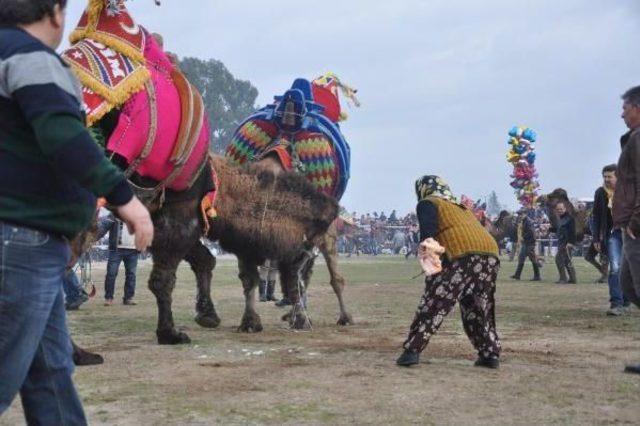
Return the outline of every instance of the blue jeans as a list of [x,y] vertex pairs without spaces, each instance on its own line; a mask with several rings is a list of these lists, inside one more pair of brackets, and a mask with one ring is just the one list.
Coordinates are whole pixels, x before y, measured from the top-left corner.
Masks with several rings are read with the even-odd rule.
[[72,350],[66,323],[62,285],[62,277],[70,257],[68,245],[60,238],[41,232],[0,222],[0,254],[1,258],[0,271],[0,414],[6,411],[19,391],[28,424],[46,424],[85,425],[86,421],[82,406],[72,381],[73,365],[71,354]]
[[105,299],[109,300],[114,298],[115,282],[118,272],[120,263],[123,262],[125,269],[125,284],[123,300],[128,300],[133,298],[135,294],[136,280],[136,271],[139,253],[135,250],[131,249],[119,249],[115,250],[110,250],[109,254],[105,279]]
[[619,277],[619,273],[620,269],[623,243],[622,240],[622,231],[618,229],[613,231],[609,236],[606,242],[607,246],[607,253],[609,260],[609,271],[608,282],[611,307],[619,307],[625,305],[627,302],[623,295]]

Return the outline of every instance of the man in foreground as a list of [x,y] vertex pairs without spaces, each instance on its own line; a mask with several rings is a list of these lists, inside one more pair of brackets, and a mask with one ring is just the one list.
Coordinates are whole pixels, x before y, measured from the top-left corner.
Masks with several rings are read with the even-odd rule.
[[[621,230],[623,241],[623,252],[620,269],[619,278],[624,296],[631,302],[640,308],[640,242],[638,238],[640,234],[640,85],[629,90],[622,96],[623,104],[622,117],[629,130],[621,139],[622,150],[617,167],[617,181],[613,201],[612,215],[614,229]],[[625,372],[640,374],[640,363],[626,366]]]
[[64,28],[66,0],[0,0],[0,155],[0,254],[3,260],[0,271],[0,413],[5,412],[19,391],[28,424],[86,424],[84,413],[71,378],[73,370],[70,339],[66,324],[62,283],[64,271],[70,259],[68,241],[87,227],[94,216],[97,196],[105,197],[136,236],[136,246],[140,249],[148,248],[153,238],[153,227],[147,210],[134,196],[123,175],[104,156],[85,129],[80,88],[71,71],[53,50],[60,44]]

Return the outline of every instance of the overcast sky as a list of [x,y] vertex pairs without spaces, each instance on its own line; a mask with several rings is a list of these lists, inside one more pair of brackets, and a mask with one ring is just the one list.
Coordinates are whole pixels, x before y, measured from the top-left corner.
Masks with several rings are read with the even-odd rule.
[[[128,7],[140,25],[164,35],[166,48],[182,56],[220,59],[236,77],[250,81],[260,92],[258,103],[263,105],[286,89],[296,77],[311,78],[330,70],[358,89],[362,104],[341,127],[352,149],[352,177],[341,204],[359,213],[395,209],[404,214],[414,209],[413,181],[422,174],[439,174],[449,181],[454,192],[479,198],[496,189],[502,204],[517,205],[509,184],[511,168],[506,160],[508,128],[518,123],[533,127],[539,134],[537,165],[544,190],[565,187],[573,197],[590,197],[599,183],[601,166],[618,161],[619,137],[626,130],[620,118],[621,92],[640,83],[640,62],[638,58],[640,3],[636,0],[399,0],[395,1],[351,0],[313,2],[296,0],[163,0],[160,8],[150,0],[128,1]],[[74,27],[86,3],[70,0],[67,25]]]

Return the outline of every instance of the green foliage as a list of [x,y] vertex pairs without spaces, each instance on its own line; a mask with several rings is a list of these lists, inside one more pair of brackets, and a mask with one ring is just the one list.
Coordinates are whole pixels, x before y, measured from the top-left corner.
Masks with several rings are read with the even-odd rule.
[[224,151],[238,125],[249,115],[256,110],[255,102],[259,91],[248,81],[236,79],[229,71],[221,61],[211,59],[206,61],[196,58],[187,57],[180,60],[180,68],[190,81],[201,93],[209,119],[211,127],[211,149],[219,153]]

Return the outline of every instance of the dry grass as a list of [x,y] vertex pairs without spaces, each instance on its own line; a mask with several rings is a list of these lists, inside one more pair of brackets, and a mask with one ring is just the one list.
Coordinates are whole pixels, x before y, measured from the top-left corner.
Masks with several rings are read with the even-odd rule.
[[[174,300],[176,323],[184,327],[193,339],[193,345],[172,347],[155,345],[155,302],[144,284],[149,271],[148,264],[141,268],[137,307],[103,307],[97,299],[70,315],[70,324],[78,341],[105,354],[105,365],[78,369],[75,377],[91,424],[172,424],[573,424],[638,423],[640,398],[640,377],[620,373],[624,362],[640,360],[640,310],[619,318],[604,317],[608,297],[606,285],[592,284],[596,273],[580,262],[579,277],[584,283],[577,286],[556,286],[553,268],[545,267],[543,283],[515,282],[506,279],[513,271],[513,264],[504,262],[498,292],[498,328],[504,348],[502,369],[488,372],[471,366],[475,355],[460,325],[457,311],[450,315],[439,334],[433,338],[418,368],[400,369],[393,364],[421,292],[421,279],[410,280],[417,270],[416,261],[385,257],[342,260],[342,269],[349,282],[345,296],[358,324],[344,329],[333,324],[338,310],[322,264],[317,268],[309,298],[314,327],[312,332],[290,332],[279,319],[282,311],[270,304],[259,304],[265,332],[252,335],[236,333],[242,310],[241,286],[237,280],[235,262],[222,260],[216,270],[213,295],[223,322],[218,330],[203,330],[193,323],[195,286],[189,267],[181,265]],[[18,400],[0,422],[11,426],[23,422]],[[101,281],[103,270],[96,270],[95,279]],[[121,276],[116,291],[122,291]]]

